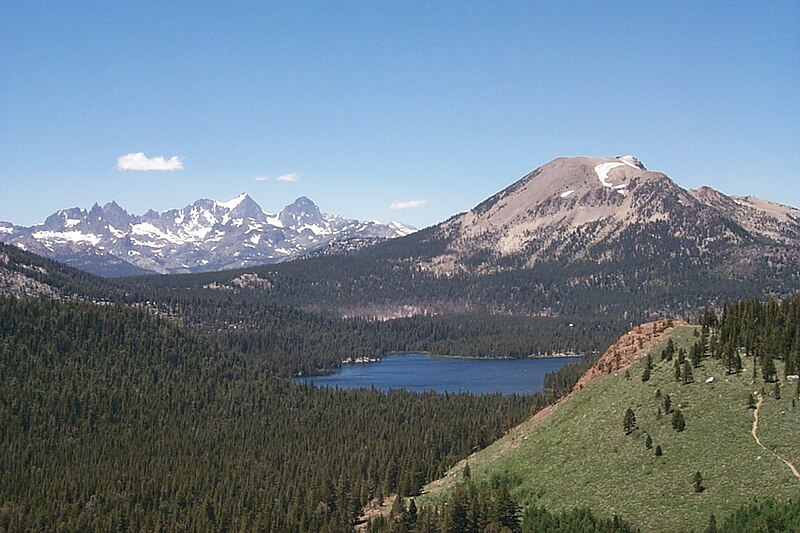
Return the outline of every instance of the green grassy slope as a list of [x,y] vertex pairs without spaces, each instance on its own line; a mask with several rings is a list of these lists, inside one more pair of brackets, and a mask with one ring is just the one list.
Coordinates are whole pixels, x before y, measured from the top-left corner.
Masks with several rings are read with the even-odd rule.
[[[711,513],[721,518],[754,499],[783,498],[800,495],[800,482],[780,460],[757,445],[751,435],[753,411],[747,408],[747,394],[761,389],[763,381],[752,384],[752,359],[747,359],[743,373],[727,377],[717,360],[704,359],[700,367],[693,369],[695,383],[684,385],[675,381],[673,361],[661,362],[659,355],[667,339],[662,339],[652,350],[654,366],[649,382],[640,381],[645,363],[642,359],[630,366],[630,380],[621,372],[600,378],[574,394],[541,420],[528,422],[468,459],[473,479],[487,478],[494,474],[507,473],[515,480],[514,492],[524,506],[536,503],[555,511],[584,505],[601,515],[617,514],[645,531],[667,531],[704,530]],[[795,385],[783,382],[781,400],[772,397],[773,384],[764,385],[767,395],[759,412],[759,438],[800,468],[800,407],[792,408]],[[655,396],[658,389],[670,395],[673,406],[682,409],[687,427],[682,433],[673,429],[670,415],[657,416],[662,401]],[[449,472],[444,482],[429,488],[429,493],[417,500],[422,505],[436,501],[461,478],[459,470]],[[695,340],[690,326],[671,333],[675,345],[688,348]],[[627,437],[623,431],[623,415],[629,406],[635,413],[639,428]],[[696,470],[701,472],[706,490],[695,494],[691,480]],[[647,433],[653,439],[653,449],[645,449]],[[662,447],[663,457],[654,456],[655,445]],[[716,377],[713,384],[704,383],[710,375]]]

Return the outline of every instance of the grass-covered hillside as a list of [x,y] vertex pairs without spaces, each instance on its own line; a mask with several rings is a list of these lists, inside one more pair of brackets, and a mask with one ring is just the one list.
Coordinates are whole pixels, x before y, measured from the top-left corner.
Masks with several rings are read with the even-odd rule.
[[[556,406],[549,414],[523,424],[492,445],[468,458],[472,480],[483,480],[507,473],[511,482],[511,492],[523,508],[541,504],[552,512],[588,506],[599,517],[616,515],[645,531],[704,531],[713,513],[718,521],[755,500],[798,498],[800,481],[776,455],[758,445],[751,434],[755,410],[748,407],[750,393],[756,402],[761,394],[764,399],[758,410],[758,436],[766,447],[800,467],[800,407],[796,407],[797,385],[780,379],[780,399],[775,396],[775,384],[762,381],[760,367],[754,384],[753,357],[745,357],[741,373],[728,375],[721,359],[705,356],[698,367],[691,366],[692,381],[685,385],[683,376],[676,380],[675,360],[681,347],[689,354],[697,339],[694,326],[681,326],[652,344],[649,350],[653,366],[647,381],[642,380],[648,360],[644,356],[627,368],[596,378]],[[438,503],[463,477],[463,461],[442,480],[429,486],[426,495],[417,499],[419,505]],[[662,360],[661,354],[671,337],[676,353],[670,360]],[[623,421],[629,408],[635,416],[635,424],[626,435]],[[673,417],[680,426],[673,410],[679,410],[686,426],[681,432],[673,427]],[[777,375],[783,378],[782,362],[778,362]],[[665,410],[665,395],[670,397],[671,406]],[[696,488],[695,474],[699,472],[702,479]]]

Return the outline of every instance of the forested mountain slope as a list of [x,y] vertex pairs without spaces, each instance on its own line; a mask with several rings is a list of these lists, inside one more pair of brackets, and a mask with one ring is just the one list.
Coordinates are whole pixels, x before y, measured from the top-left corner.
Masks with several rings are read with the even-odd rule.
[[125,285],[87,273],[0,243],[0,295],[33,296],[127,305],[181,321],[196,333],[223,346],[263,360],[273,374],[285,376],[320,373],[338,369],[344,359],[381,357],[391,351],[425,351],[438,354],[480,357],[525,357],[538,354],[577,353],[593,354],[602,351],[626,326],[622,320],[596,320],[579,317],[556,318],[500,315],[490,316],[477,313],[455,316],[420,316],[384,321],[357,318],[343,319],[332,314],[306,311],[228,290],[195,290],[162,291],[157,287]]
[[333,391],[292,384],[273,376],[267,359],[245,356],[192,333],[172,320],[123,306],[49,300],[0,298],[0,523],[2,531],[249,530],[286,531],[349,531],[359,509],[372,499],[397,491],[411,493],[475,448],[486,444],[529,414],[541,397],[444,395],[367,391]]

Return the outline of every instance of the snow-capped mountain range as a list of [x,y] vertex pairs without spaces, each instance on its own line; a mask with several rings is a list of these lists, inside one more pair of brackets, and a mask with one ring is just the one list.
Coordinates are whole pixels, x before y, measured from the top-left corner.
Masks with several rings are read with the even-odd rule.
[[300,197],[277,214],[266,213],[249,195],[244,193],[225,202],[202,199],[181,209],[173,209],[161,213],[151,210],[142,215],[131,215],[114,201],[101,207],[96,204],[89,210],[75,208],[59,210],[48,217],[44,223],[29,227],[19,227],[7,222],[0,222],[0,241],[103,275],[127,275],[141,273],[180,273],[222,270],[278,262],[302,256],[335,242],[353,239],[372,239],[379,240],[408,235],[417,229],[398,222],[385,224],[375,221],[360,221],[322,213],[317,205],[306,197]]

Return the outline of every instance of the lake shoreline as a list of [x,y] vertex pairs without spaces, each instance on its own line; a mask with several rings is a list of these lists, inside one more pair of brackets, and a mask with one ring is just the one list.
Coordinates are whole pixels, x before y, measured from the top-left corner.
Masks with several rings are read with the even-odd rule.
[[355,362],[342,365],[341,369],[322,375],[296,377],[293,382],[311,384],[318,387],[351,388],[376,388],[382,390],[403,389],[415,392],[457,393],[462,392],[477,394],[534,394],[542,389],[545,375],[558,370],[571,360],[582,356],[570,354],[517,358],[490,358],[439,356],[417,351],[388,353],[379,360]]

